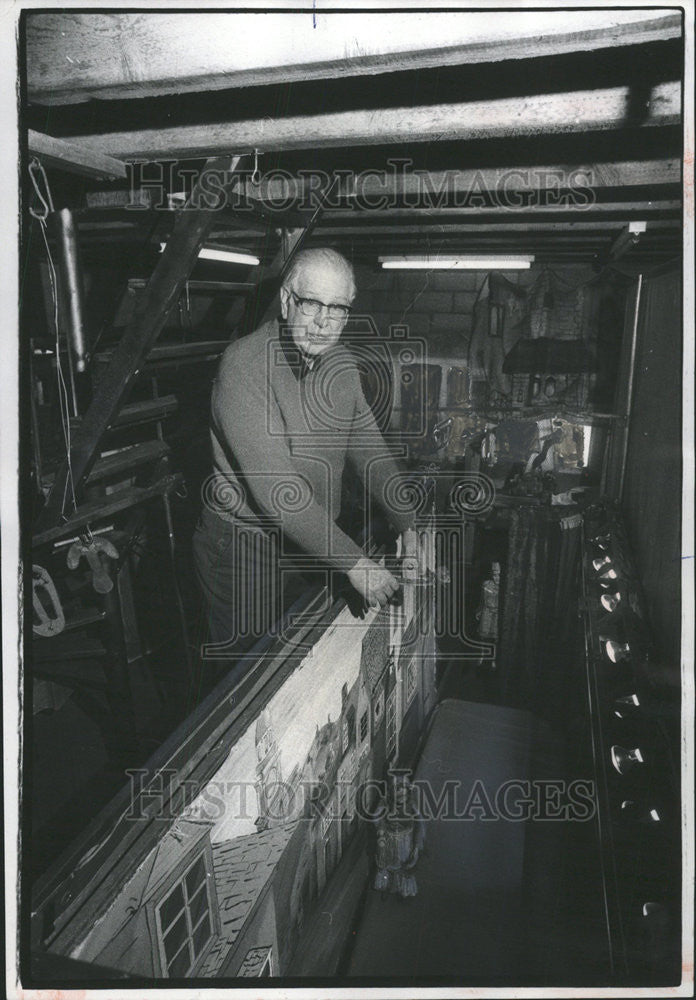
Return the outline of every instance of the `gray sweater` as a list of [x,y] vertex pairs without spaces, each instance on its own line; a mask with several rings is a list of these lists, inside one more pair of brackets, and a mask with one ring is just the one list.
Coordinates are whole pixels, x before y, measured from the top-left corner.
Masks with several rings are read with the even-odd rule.
[[413,516],[389,501],[393,491],[384,487],[400,471],[379,430],[362,391],[358,369],[350,352],[339,343],[321,356],[310,372],[302,364],[300,355],[286,334],[282,340],[276,319],[226,348],[213,388],[211,429],[214,466],[225,484],[226,510],[245,525],[268,529],[276,525],[308,555],[346,572],[364,553],[335,523],[340,511],[342,477],[347,461],[399,531],[413,525]]

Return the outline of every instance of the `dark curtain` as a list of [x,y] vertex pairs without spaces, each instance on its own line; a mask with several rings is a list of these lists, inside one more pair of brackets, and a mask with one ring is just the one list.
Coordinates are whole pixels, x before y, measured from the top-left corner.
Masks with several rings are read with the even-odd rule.
[[627,444],[628,450],[622,504],[658,650],[676,687],[680,682],[681,614],[681,575],[682,559],[691,555],[691,549],[682,550],[681,528],[682,502],[682,278],[680,267],[673,267],[661,273],[647,275],[644,280],[636,351],[634,393]]
[[510,515],[507,558],[503,573],[497,661],[503,704],[528,709],[544,716],[554,713],[565,688],[565,680],[570,670],[569,658],[577,629],[575,599],[577,594],[580,516],[546,508],[532,507],[511,510]]

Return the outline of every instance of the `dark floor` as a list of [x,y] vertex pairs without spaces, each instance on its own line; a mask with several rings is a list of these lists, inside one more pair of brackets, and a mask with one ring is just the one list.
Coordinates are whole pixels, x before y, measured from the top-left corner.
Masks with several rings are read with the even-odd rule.
[[[526,928],[527,916],[525,874],[529,864],[530,824],[485,816],[487,805],[462,819],[451,815],[425,821],[425,850],[416,867],[418,896],[406,900],[371,889],[358,931],[348,971],[349,976],[427,978],[446,977],[461,983],[485,982],[489,984],[523,981],[532,974]],[[480,782],[492,805],[504,781],[528,781],[539,768],[535,758],[546,757],[545,768],[563,773],[563,749],[545,733],[538,733],[532,716],[518,710],[448,699],[440,704],[414,777],[419,782],[427,782],[437,800],[446,781],[456,783],[459,812],[466,812],[466,801]],[[547,886],[546,908],[550,924],[555,922],[560,885]]]

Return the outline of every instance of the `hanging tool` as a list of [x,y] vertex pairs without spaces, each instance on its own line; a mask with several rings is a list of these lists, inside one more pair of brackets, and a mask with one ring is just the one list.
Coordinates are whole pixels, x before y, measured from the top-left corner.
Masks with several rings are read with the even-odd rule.
[[64,208],[54,214],[53,223],[59,257],[61,284],[60,291],[64,306],[69,345],[75,368],[78,373],[84,373],[87,365],[86,327],[84,313],[82,270],[75,217],[71,210]]
[[[33,632],[43,637],[49,637],[59,634],[65,627],[65,617],[56,588],[47,570],[39,565],[33,564],[32,594],[33,607],[40,624],[33,624]],[[42,601],[40,595],[43,590],[47,597],[47,602]]]
[[97,593],[106,594],[112,590],[114,585],[108,571],[108,559],[118,560],[119,554],[113,543],[107,538],[96,538],[89,532],[71,545],[67,557],[67,567],[72,570],[76,569],[81,558],[85,556],[92,571],[92,586]]

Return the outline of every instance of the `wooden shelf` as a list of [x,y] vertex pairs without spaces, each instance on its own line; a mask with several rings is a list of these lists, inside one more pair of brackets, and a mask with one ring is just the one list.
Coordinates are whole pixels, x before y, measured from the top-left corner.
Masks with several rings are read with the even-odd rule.
[[115,514],[149,500],[169,493],[183,482],[183,476],[177,472],[163,477],[150,487],[132,487],[108,497],[86,503],[79,507],[72,516],[62,523],[35,534],[32,540],[34,547],[45,544],[76,533],[88,524],[111,517]]

